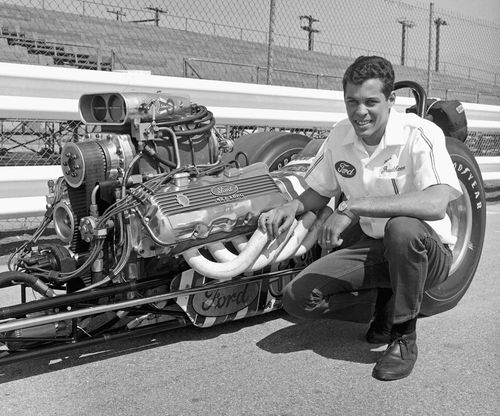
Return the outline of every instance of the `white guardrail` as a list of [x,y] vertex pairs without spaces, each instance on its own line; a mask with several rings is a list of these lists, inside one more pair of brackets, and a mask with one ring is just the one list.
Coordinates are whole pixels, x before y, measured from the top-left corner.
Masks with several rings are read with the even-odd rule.
[[[192,102],[206,106],[214,115],[218,124],[254,125],[303,128],[328,128],[346,116],[342,92],[334,91],[206,80],[151,75],[148,71],[125,71],[105,72],[68,68],[0,63],[0,118],[51,120],[71,120],[80,119],[78,111],[78,99],[83,94],[99,92],[129,92],[133,91],[154,92],[160,91],[174,95],[189,96]],[[36,216],[45,212],[45,196],[47,189],[47,181],[61,176],[60,166],[31,166],[27,167],[0,167],[0,219]],[[467,115],[469,131],[500,132],[500,106],[482,105],[470,103],[463,103]],[[487,180],[500,179],[500,157],[478,157],[483,177]],[[396,106],[400,111],[414,103],[413,98],[397,97]]]

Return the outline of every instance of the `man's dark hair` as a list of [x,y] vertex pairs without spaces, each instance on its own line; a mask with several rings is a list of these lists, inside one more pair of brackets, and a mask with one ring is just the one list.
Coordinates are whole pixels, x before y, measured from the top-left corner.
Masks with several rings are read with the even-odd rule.
[[383,85],[382,91],[387,99],[394,89],[394,79],[395,81],[394,71],[391,63],[383,57],[375,56],[360,56],[349,66],[345,72],[342,82],[344,93],[348,82],[356,85],[360,85],[365,81],[369,79],[379,79],[382,81]]

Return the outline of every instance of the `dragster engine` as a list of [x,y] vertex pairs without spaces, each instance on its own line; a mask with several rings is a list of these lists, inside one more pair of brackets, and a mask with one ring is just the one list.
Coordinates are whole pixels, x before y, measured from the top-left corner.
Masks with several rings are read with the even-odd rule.
[[[48,199],[56,233],[63,244],[36,247],[35,251],[18,253],[16,267],[20,269],[38,268],[41,279],[55,285],[67,284],[71,291],[107,280],[130,281],[181,270],[187,267],[200,268],[199,272],[219,280],[226,280],[248,270],[255,270],[262,262],[254,264],[267,242],[267,236],[261,235],[248,242],[245,236],[257,228],[257,221],[260,214],[287,201],[290,197],[281,181],[272,177],[264,162],[241,167],[236,163],[222,163],[222,154],[231,150],[232,142],[224,138],[213,129],[214,121],[212,114],[204,107],[189,103],[188,97],[174,97],[162,94],[130,93],[83,94],[79,102],[80,115],[88,126],[97,128],[78,140],[64,144],[61,159],[63,176],[53,185]],[[221,241],[233,241],[232,248],[221,250]],[[210,251],[208,258],[199,252]],[[229,258],[233,261],[221,266]]]
[[[195,325],[206,326],[214,321],[206,316],[224,316],[225,320],[242,318],[244,314],[230,312],[235,308],[249,314],[262,313],[278,306],[275,302],[279,292],[273,285],[283,286],[285,276],[294,276],[288,264],[296,258],[304,257],[317,240],[317,230],[324,216],[308,213],[296,220],[288,232],[274,240],[256,227],[260,214],[289,200],[303,189],[301,175],[307,168],[307,163],[296,163],[290,170],[270,173],[266,163],[255,163],[241,167],[237,160],[222,156],[231,153],[234,143],[215,131],[213,114],[202,106],[190,103],[190,98],[148,93],[103,93],[83,95],[79,102],[79,111],[89,133],[64,145],[61,154],[62,177],[50,183],[45,217],[32,239],[17,249],[9,260],[9,272],[0,275],[0,287],[21,284],[37,293],[38,301],[0,309],[0,327],[4,328],[2,339],[11,351],[31,345],[27,340],[93,336],[106,328],[131,328],[177,319],[181,309]],[[223,285],[234,281],[236,286],[186,298],[183,291],[213,282]],[[237,280],[260,273],[260,280],[270,285],[267,292]],[[42,243],[39,238],[52,221],[59,242]],[[282,271],[278,280],[266,276],[264,268]],[[167,301],[147,301],[159,296]],[[200,323],[200,313],[209,319]],[[94,305],[92,311],[85,307],[89,302]],[[98,314],[95,307],[104,309]]]

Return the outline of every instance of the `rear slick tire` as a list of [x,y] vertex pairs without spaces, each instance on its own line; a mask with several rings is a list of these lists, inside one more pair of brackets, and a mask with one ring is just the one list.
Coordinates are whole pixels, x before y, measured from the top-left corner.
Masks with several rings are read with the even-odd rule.
[[270,171],[279,170],[297,155],[311,140],[311,138],[301,134],[285,132],[264,132],[245,135],[237,139],[233,151],[230,155],[236,158],[237,162],[249,164],[260,162],[266,163]]
[[428,316],[443,312],[454,307],[463,296],[471,283],[479,263],[484,240],[486,221],[486,205],[485,192],[480,169],[473,155],[464,143],[454,138],[446,137],[446,145],[451,158],[463,192],[462,196],[451,202],[446,210],[452,222],[452,234],[458,238],[453,250],[453,261],[448,278],[441,284],[425,292],[421,308],[421,315]]

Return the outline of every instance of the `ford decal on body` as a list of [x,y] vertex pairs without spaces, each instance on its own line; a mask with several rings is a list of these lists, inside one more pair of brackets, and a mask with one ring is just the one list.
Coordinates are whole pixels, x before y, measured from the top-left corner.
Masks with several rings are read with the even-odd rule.
[[193,309],[198,313],[205,316],[222,316],[237,312],[249,306],[256,298],[260,289],[260,282],[253,282],[232,287],[210,290],[200,294],[194,295],[192,301]]

